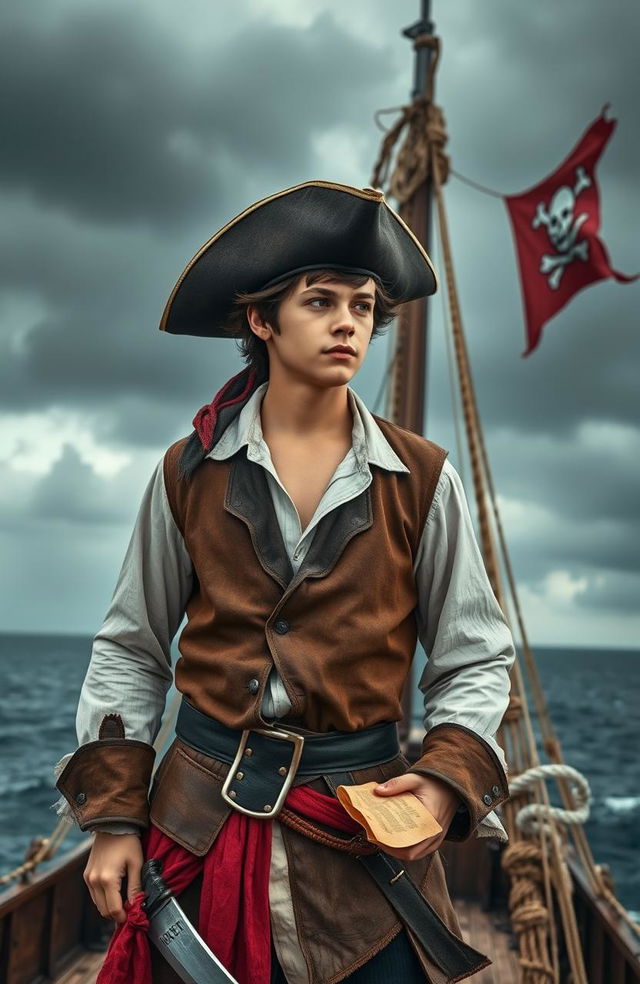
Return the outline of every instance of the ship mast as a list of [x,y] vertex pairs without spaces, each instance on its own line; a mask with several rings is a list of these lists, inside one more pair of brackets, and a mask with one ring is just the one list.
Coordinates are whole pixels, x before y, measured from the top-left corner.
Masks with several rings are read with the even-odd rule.
[[[406,306],[398,319],[390,394],[390,416],[393,421],[410,430],[422,435],[425,425],[425,381],[427,375],[428,321],[428,304],[425,298]],[[415,53],[413,101],[418,102],[432,101],[434,94],[434,73],[437,54],[427,40],[433,37],[433,24],[430,19],[430,0],[421,0],[421,18],[403,31],[403,35],[413,41]],[[399,208],[401,216],[430,254],[432,190],[431,174],[427,172]]]

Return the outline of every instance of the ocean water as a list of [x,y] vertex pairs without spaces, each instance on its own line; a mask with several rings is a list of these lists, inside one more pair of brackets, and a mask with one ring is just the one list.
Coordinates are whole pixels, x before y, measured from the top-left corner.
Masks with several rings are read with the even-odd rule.
[[[584,773],[590,783],[593,799],[586,830],[596,861],[610,866],[620,900],[630,910],[640,911],[640,848],[637,834],[640,819],[640,652],[595,649],[537,648],[537,663],[551,714],[567,763]],[[49,835],[57,820],[51,806],[57,795],[52,782],[52,766],[63,754],[76,748],[74,720],[76,705],[90,650],[90,639],[84,637],[0,635],[0,875],[21,862],[33,837]],[[70,846],[82,838],[74,831],[65,843]]]

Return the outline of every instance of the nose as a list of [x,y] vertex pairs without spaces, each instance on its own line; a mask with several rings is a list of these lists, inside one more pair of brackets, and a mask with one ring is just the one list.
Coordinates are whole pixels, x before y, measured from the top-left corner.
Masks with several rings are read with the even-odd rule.
[[337,310],[336,319],[331,329],[333,334],[338,334],[342,333],[350,336],[354,334],[355,330],[353,315],[351,310],[348,304],[344,304],[339,306]]

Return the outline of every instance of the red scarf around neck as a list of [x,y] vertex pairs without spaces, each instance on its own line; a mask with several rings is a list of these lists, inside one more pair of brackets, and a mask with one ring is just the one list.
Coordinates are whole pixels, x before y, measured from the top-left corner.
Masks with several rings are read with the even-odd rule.
[[[208,453],[212,447],[216,425],[220,411],[226,408],[245,402],[249,397],[256,387],[257,375],[254,369],[246,368],[226,382],[210,403],[200,408],[193,419],[193,425],[199,437],[203,450]],[[232,396],[234,390],[238,391]]]

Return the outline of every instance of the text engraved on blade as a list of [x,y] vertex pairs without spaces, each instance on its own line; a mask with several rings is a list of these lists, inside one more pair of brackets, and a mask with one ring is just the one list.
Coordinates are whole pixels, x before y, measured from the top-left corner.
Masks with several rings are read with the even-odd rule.
[[166,931],[161,934],[160,941],[164,944],[168,946],[172,940],[176,938],[179,934],[185,930],[185,924],[180,920],[178,920],[170,926]]

